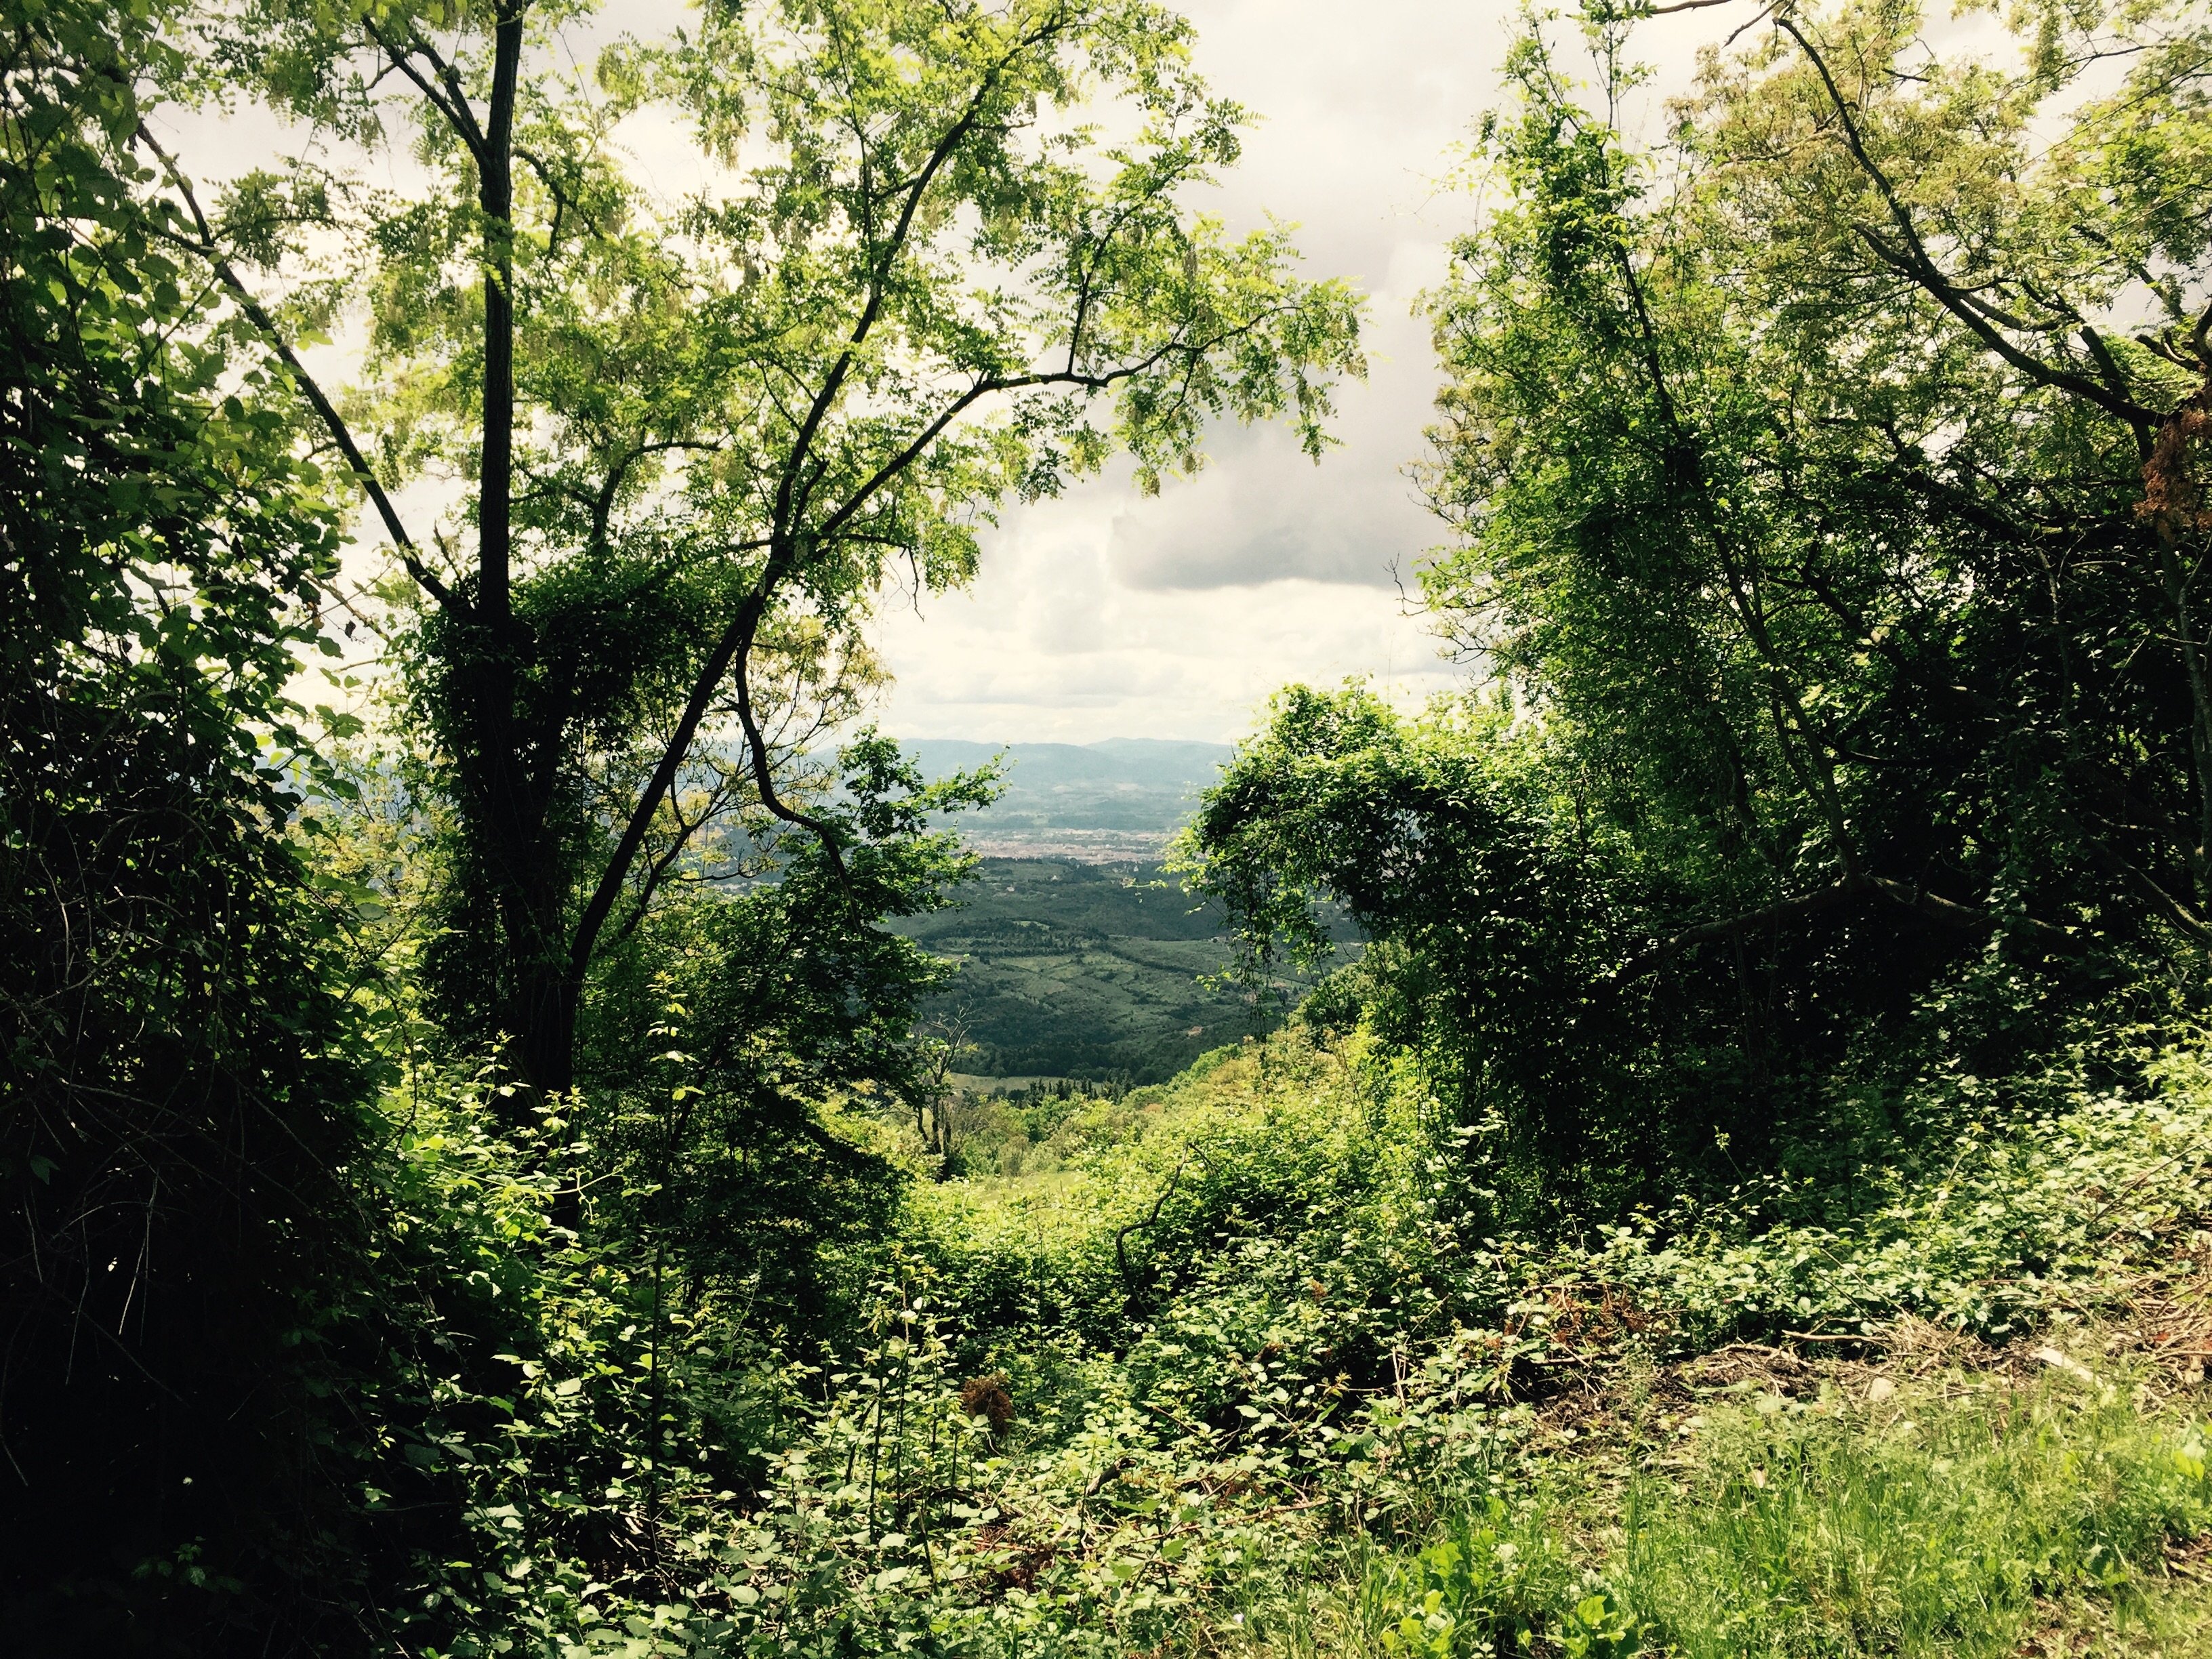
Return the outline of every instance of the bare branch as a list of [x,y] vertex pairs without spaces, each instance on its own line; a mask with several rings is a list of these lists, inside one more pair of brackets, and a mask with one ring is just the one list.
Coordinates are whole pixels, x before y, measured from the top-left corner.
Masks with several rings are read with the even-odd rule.
[[618,897],[663,797],[672,787],[716,693],[741,649],[749,649],[773,592],[790,570],[788,560],[772,556],[758,585],[743,603],[696,676],[683,713],[658,765],[630,813],[618,842],[579,920],[571,944],[569,973],[580,983],[587,969],[599,936]]
[[781,800],[774,787],[770,751],[757,722],[751,706],[748,672],[751,641],[749,638],[738,653],[735,677],[737,696],[736,708],[752,758],[757,793],[763,806],[777,818],[809,830],[818,840],[849,902],[855,899],[849,875],[842,857],[836,830],[827,822],[796,810]]

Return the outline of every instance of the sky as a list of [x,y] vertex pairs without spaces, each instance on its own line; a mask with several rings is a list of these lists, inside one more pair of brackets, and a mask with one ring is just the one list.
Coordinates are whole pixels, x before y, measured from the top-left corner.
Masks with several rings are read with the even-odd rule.
[[[1449,242],[1473,225],[1477,202],[1445,184],[1482,112],[1498,102],[1497,71],[1517,12],[1510,0],[1366,0],[1354,7],[1315,0],[1185,0],[1199,33],[1197,64],[1214,88],[1262,116],[1239,165],[1203,204],[1238,230],[1271,213],[1297,223],[1307,275],[1346,276],[1369,298],[1367,382],[1342,388],[1334,449],[1316,466],[1280,428],[1225,428],[1212,437],[1207,470],[1146,500],[1120,474],[1089,483],[1057,501],[1009,513],[984,542],[981,573],[970,589],[910,605],[886,600],[878,641],[896,678],[882,724],[898,737],[1087,743],[1114,736],[1233,741],[1252,730],[1271,692],[1293,680],[1324,685],[1364,675],[1407,704],[1463,684],[1467,671],[1443,660],[1418,605],[1413,569],[1445,531],[1420,505],[1406,467],[1421,454],[1440,374],[1414,300],[1447,275]],[[1755,13],[1748,3],[1646,24],[1638,46],[1657,69],[1654,100],[1686,83],[1698,42],[1719,39]]]

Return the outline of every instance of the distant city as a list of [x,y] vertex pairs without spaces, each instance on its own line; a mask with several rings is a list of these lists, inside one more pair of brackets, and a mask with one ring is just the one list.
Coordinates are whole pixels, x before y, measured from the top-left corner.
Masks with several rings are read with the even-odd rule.
[[1212,784],[1234,751],[1230,744],[1146,738],[1112,738],[1085,745],[1050,743],[998,744],[942,738],[913,741],[903,745],[931,779],[981,766],[1002,751],[1008,764],[1005,793],[993,808],[961,818],[969,842],[978,849],[1000,858],[1068,860],[1095,864],[1157,860],[1174,830],[1193,811],[1200,792]]

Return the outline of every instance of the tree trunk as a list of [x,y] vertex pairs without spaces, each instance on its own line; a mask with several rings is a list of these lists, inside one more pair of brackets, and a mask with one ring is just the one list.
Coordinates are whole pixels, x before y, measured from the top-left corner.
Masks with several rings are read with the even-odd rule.
[[509,975],[500,1016],[510,1040],[510,1060],[535,1097],[572,1088],[578,995],[569,973],[565,922],[567,874],[551,823],[552,787],[525,751],[520,703],[529,647],[513,611],[513,526],[515,318],[513,292],[513,122],[524,39],[522,0],[501,0],[496,25],[493,86],[478,164],[483,297],[483,425],[477,511],[477,570],[473,648],[464,701],[473,716],[479,831],[487,842],[483,869],[494,884]]

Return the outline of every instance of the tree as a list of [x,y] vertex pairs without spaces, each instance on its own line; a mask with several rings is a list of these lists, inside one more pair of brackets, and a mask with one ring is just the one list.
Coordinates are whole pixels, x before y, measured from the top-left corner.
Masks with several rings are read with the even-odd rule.
[[958,1091],[950,1081],[959,1062],[974,1058],[980,1052],[972,1037],[972,1011],[964,1003],[940,1013],[927,1023],[922,1048],[922,1085],[914,1101],[915,1127],[926,1152],[939,1160],[939,1180],[950,1179],[956,1170],[954,1158]]
[[[762,653],[779,629],[805,624],[848,639],[901,562],[919,588],[960,582],[973,569],[977,528],[1005,498],[1048,495],[1126,447],[1146,487],[1195,464],[1207,420],[1288,414],[1317,456],[1333,376],[1358,371],[1354,302],[1342,285],[1295,281],[1279,227],[1232,242],[1184,199],[1236,154],[1242,110],[1209,97],[1188,66],[1188,27],[1146,0],[706,6],[694,31],[605,46],[589,76],[572,68],[587,9],[511,0],[337,9],[290,2],[204,14],[195,24],[215,97],[249,88],[333,148],[237,180],[204,213],[178,158],[143,138],[198,228],[194,250],[274,341],[356,314],[367,330],[368,383],[340,408],[291,358],[296,386],[370,502],[422,608],[399,641],[416,719],[435,748],[460,826],[454,915],[460,1028],[512,1037],[514,1064],[542,1091],[572,1084],[580,1000],[601,939],[650,895],[658,857],[696,831],[671,815],[671,791],[724,734],[744,754],[759,806],[822,837],[834,874],[845,854],[836,830],[793,796],[761,725]],[[682,200],[656,199],[623,164],[623,131],[686,123],[704,182]],[[404,479],[451,479],[468,534],[411,535],[392,492]],[[404,198],[368,185],[363,168],[380,154],[409,162],[420,186]],[[1097,102],[1126,129],[1110,143],[1078,112]]]
[[614,1237],[675,1241],[693,1294],[717,1286],[738,1290],[762,1322],[811,1340],[827,1340],[834,1322],[817,1262],[829,1249],[880,1235],[898,1182],[889,1162],[821,1127],[821,1110],[842,1097],[921,1111],[943,1094],[936,1046],[912,1040],[924,1000],[946,986],[956,968],[872,921],[940,908],[976,863],[951,831],[929,828],[936,814],[975,805],[981,790],[960,778],[927,786],[890,741],[869,732],[845,748],[839,763],[855,787],[851,801],[822,809],[835,839],[787,830],[763,849],[757,875],[722,891],[696,886],[653,911],[634,933],[605,951],[595,982],[601,1013],[584,1030],[586,1066],[620,1109],[601,1142],[601,1163],[642,1201],[605,1200],[602,1212]]
[[316,1305],[361,1260],[344,1169],[362,1150],[374,1048],[344,999],[337,954],[345,910],[311,887],[299,853],[302,790],[316,775],[286,684],[316,640],[339,548],[340,503],[296,449],[276,366],[235,348],[237,316],[166,247],[179,231],[130,153],[140,116],[134,88],[178,66],[157,38],[165,14],[62,3],[0,5],[0,1166],[8,1218],[0,1269],[0,1436],[8,1628],[26,1650],[133,1647],[149,1629],[179,1650],[296,1646],[347,1620],[336,1600],[350,1567],[312,1392],[332,1369],[317,1339]]
[[[1640,214],[1637,162],[1566,105],[1533,46],[1522,49],[1528,112],[1501,146],[1528,204],[1483,248],[1440,312],[1440,337],[1459,368],[1435,478],[1439,501],[1473,532],[1468,550],[1432,570],[1426,591],[1470,642],[1534,672],[1588,725],[1632,720],[1716,825],[1735,820],[1749,899],[1796,905],[1820,898],[1790,867],[1797,828],[1760,823],[1753,803],[1794,798],[1814,820],[1814,858],[1850,896],[1913,906],[1941,926],[1984,925],[1928,873],[1930,847],[1884,874],[1863,842],[1881,817],[1853,797],[1894,793],[1869,729],[1886,717],[1940,722],[2023,787],[2046,765],[2067,780],[2072,836],[2193,936],[2192,837],[2172,835],[2204,794],[2190,726],[2166,711],[2178,688],[2195,702],[2194,574],[2156,556],[2139,471],[2160,427],[2186,416],[2186,291],[2203,283],[2204,201],[2182,139],[2147,151],[2139,139],[2203,127],[2203,31],[2161,14],[2117,15],[2118,38],[2042,39],[2019,76],[1901,62],[1913,52],[1909,15],[1846,10],[1830,27],[1859,84],[1846,95],[1802,19],[1781,17],[1775,46],[1712,71],[1678,178]],[[2031,163],[2027,124],[2094,55],[2123,40],[2140,51],[2127,88],[2076,112],[2065,140]],[[2112,342],[2086,318],[2116,302],[2139,273],[2156,312],[2141,341]],[[1691,765],[1659,726],[1711,735],[1712,751]],[[2159,606],[2133,591],[2126,564],[2164,569]],[[1516,305],[1532,295],[1561,330],[1547,343]],[[1953,884],[1987,892],[1995,866]],[[1943,812],[1925,799],[1907,815],[1924,823]]]
[[[1465,1060],[1469,1111],[1497,1085],[1508,1116],[1549,1129],[1554,1164],[1618,1167],[1625,1125],[1644,1157],[1709,1158],[1717,1126],[1741,1159],[1829,1097],[1881,1098],[1845,1077],[1907,1077],[1932,1048],[1981,1078],[2003,1078],[2085,1019],[2163,1018],[2203,994],[2200,390],[2212,206],[2202,173],[2212,37],[2185,9],[2070,14],[2028,38],[2016,73],[1929,58],[1904,9],[1779,13],[1770,40],[1710,63],[1664,153],[1640,152],[1571,98],[1553,48],[1532,32],[1509,59],[1518,106],[1484,126],[1504,197],[1431,302],[1449,374],[1425,482],[1458,542],[1424,574],[1424,593],[1449,639],[1491,672],[1505,714],[1434,715],[1411,730],[1358,700],[1290,697],[1197,821],[1201,878],[1232,900],[1261,941],[1291,929],[1311,893],[1344,896],[1383,939],[1366,975]],[[1618,93],[1631,12],[1593,14],[1589,40]],[[2079,97],[2087,65],[2122,57],[2129,74],[2108,95]],[[1496,931],[1526,925],[1534,943],[1516,951]]]
[[1334,900],[1370,939],[1358,964],[1323,984],[1304,1008],[1308,1020],[1330,1024],[1345,1013],[1346,992],[1389,1041],[1419,1054],[1464,1121],[1503,1121],[1514,1131],[1523,1161],[1570,1178],[1585,1168],[1632,1172],[1656,1163],[1668,1126],[1648,1108],[1654,1084],[1650,1033],[1602,991],[1622,942],[1621,921],[1651,905],[1654,875],[1620,828],[1587,811],[1571,785],[1573,759],[1556,733],[1532,722],[1517,728],[1510,708],[1493,703],[1402,718],[1366,687],[1353,683],[1332,694],[1296,685],[1277,695],[1264,729],[1242,746],[1186,830],[1177,855],[1196,889],[1221,902],[1243,943],[1246,980],[1261,989],[1274,982],[1281,955],[1303,973],[1320,969],[1335,950],[1321,906]]

